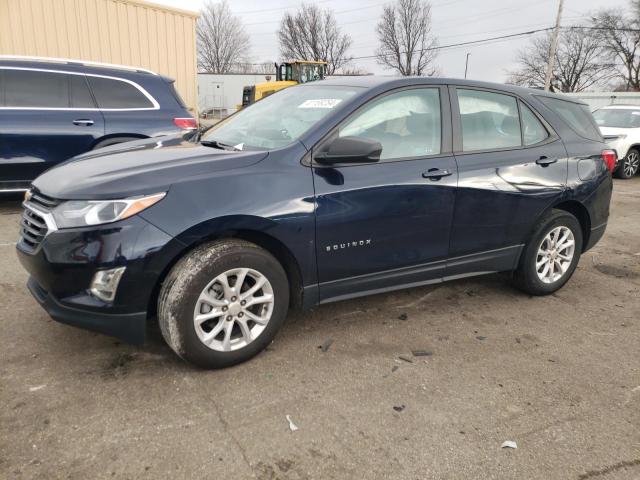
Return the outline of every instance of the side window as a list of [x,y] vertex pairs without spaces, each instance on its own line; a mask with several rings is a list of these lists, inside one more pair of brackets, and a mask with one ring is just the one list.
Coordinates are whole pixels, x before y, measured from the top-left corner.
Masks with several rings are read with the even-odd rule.
[[87,78],[97,102],[99,108],[108,109],[154,108],[152,102],[137,88],[129,83],[118,80],[92,76],[87,75]]
[[457,94],[460,111],[462,129],[463,151],[469,151],[490,150],[521,146],[521,133],[516,99],[512,96],[483,91],[462,89],[457,89]]
[[3,102],[5,107],[32,108],[36,107],[47,108],[69,108],[69,98],[68,75],[57,73],[23,70],[4,69],[2,78]]
[[541,142],[545,140],[550,136],[546,129],[540,121],[535,115],[524,103],[520,102],[521,122],[523,134],[523,142],[525,146],[533,145]]
[[339,129],[339,137],[353,136],[367,138],[378,141],[383,145],[381,160],[385,160],[439,154],[441,150],[441,115],[439,90],[435,88],[418,88],[405,90],[385,96],[371,102],[344,123]]
[[95,108],[95,104],[92,97],[84,75],[68,75],[69,83],[69,90],[70,108]]

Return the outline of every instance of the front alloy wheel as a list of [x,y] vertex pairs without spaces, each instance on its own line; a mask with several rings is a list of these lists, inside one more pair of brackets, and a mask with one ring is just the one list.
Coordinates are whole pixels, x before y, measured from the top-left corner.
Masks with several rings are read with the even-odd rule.
[[286,272],[276,258],[267,251],[250,242],[237,239],[223,239],[199,246],[184,256],[170,271],[163,283],[158,300],[158,318],[162,333],[167,343],[181,358],[205,368],[218,368],[227,367],[250,359],[271,343],[285,319],[289,305],[289,285]]
[[247,268],[237,268],[220,274],[204,288],[196,303],[194,314],[194,327],[199,338],[205,345],[214,350],[223,352],[237,350],[245,347],[257,338],[265,329],[273,313],[274,301],[273,289],[268,279],[261,273],[256,270]]

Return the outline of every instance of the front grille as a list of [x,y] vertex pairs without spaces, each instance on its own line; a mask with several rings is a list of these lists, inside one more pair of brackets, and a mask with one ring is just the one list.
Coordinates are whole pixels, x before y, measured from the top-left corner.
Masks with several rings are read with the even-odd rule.
[[21,236],[24,243],[32,249],[35,249],[42,241],[48,232],[48,228],[43,217],[35,212],[25,207],[21,221]]
[[23,246],[32,251],[38,247],[49,231],[49,227],[45,218],[53,208],[60,204],[60,201],[44,195],[32,189],[28,200],[24,203],[25,207],[20,224],[20,233]]
[[47,196],[35,190],[31,190],[31,195],[29,199],[29,203],[33,204],[37,208],[43,209],[48,212],[49,211],[61,203],[60,201]]

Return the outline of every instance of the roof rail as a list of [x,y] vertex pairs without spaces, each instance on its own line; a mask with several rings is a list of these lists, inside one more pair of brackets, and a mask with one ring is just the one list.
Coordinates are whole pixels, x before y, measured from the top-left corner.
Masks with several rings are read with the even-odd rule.
[[141,72],[154,75],[158,75],[157,73],[150,70],[137,67],[115,64],[106,63],[82,60],[51,57],[28,56],[8,55],[0,55],[0,60],[32,61],[49,62],[54,63],[73,64],[77,64],[86,66],[107,68],[125,70],[136,72]]

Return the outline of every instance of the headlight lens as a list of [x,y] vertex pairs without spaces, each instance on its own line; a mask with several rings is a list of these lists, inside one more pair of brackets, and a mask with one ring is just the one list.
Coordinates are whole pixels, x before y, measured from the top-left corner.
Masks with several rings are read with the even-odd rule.
[[51,211],[58,228],[68,228],[103,224],[113,222],[127,218],[138,213],[160,201],[166,194],[165,192],[141,197],[134,197],[118,200],[92,201],[67,201],[60,204]]

